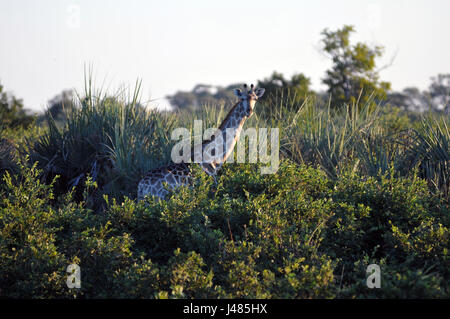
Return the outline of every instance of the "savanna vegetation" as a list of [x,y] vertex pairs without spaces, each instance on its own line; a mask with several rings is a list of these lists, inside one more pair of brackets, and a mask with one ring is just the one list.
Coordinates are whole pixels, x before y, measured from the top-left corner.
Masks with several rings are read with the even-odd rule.
[[[353,52],[359,52],[360,57],[377,57],[381,49],[348,44],[345,40],[353,29],[345,28],[336,32],[324,31],[325,40],[340,37],[348,55],[342,61],[337,54],[335,67],[327,73],[331,98],[325,99],[310,90],[308,79],[300,74],[288,80],[276,73],[263,81],[268,88],[266,97],[258,102],[254,115],[246,123],[246,127],[277,127],[280,131],[280,166],[276,174],[260,175],[261,163],[225,164],[215,182],[196,168],[194,186],[181,188],[164,201],[151,198],[136,202],[137,183],[146,170],[169,163],[174,140],[169,136],[175,127],[193,128],[194,119],[202,119],[205,128],[219,125],[231,104],[214,100],[201,107],[179,107],[173,112],[159,112],[144,108],[139,101],[139,83],[131,96],[96,91],[88,76],[85,92],[75,97],[62,94],[44,116],[25,125],[10,125],[4,120],[0,133],[0,296],[27,298],[446,298],[450,296],[449,250],[450,120],[444,108],[434,107],[419,113],[388,101],[389,87],[373,73],[373,60],[367,58],[366,75],[358,69],[352,77]],[[381,289],[368,289],[366,268],[372,263],[381,267]],[[78,264],[81,270],[81,289],[69,289],[66,284],[69,264]],[[366,81],[370,81],[373,94],[360,93]],[[339,82],[339,69],[348,77]],[[329,42],[330,55],[337,43]]]

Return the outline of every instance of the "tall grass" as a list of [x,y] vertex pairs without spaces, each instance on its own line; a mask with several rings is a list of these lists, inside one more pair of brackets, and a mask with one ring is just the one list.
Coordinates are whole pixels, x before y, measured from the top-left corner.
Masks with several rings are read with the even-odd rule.
[[[318,165],[331,177],[335,177],[339,174],[354,161],[357,142],[361,136],[371,134],[378,134],[379,130],[377,123],[379,116],[379,108],[374,108],[370,103],[361,108],[355,105],[347,106],[345,110],[337,111],[329,105],[321,107],[312,99],[306,99],[303,104],[296,107],[289,106],[284,110],[279,111],[278,119],[283,133],[281,144],[283,154],[298,163]],[[288,110],[297,109],[294,113]]]
[[[449,197],[449,166],[450,161],[449,148],[450,134],[448,128],[449,116],[433,114],[419,116],[419,124],[410,121],[405,115],[399,116],[392,108],[376,105],[372,100],[360,106],[358,102],[347,106],[342,110],[337,110],[329,105],[321,106],[312,98],[306,98],[301,105],[296,98],[283,97],[280,101],[270,99],[262,109],[267,113],[259,115],[267,122],[279,127],[282,133],[281,142],[281,154],[297,163],[318,166],[326,172],[330,177],[335,178],[349,169],[362,175],[373,176],[381,176],[392,167],[398,176],[407,175],[418,167],[420,176],[427,180],[430,186],[441,195]],[[417,114],[410,118],[416,122]]]
[[419,167],[423,178],[425,178],[434,190],[441,190],[445,197],[449,197],[450,181],[450,152],[449,148],[450,140],[450,133],[448,127],[448,118],[443,118],[437,119],[430,116],[422,118],[420,127],[416,132],[416,142],[408,149],[408,154],[411,159],[411,165]]
[[90,83],[85,90],[85,96],[77,98],[76,104],[77,108],[67,116],[67,120],[60,129],[50,113],[46,114],[49,130],[37,141],[32,145],[32,159],[39,162],[39,168],[43,170],[45,180],[51,180],[56,174],[61,176],[58,186],[61,192],[83,184],[88,175],[99,185],[100,192],[115,195],[132,195],[141,176],[148,170],[169,162],[172,143],[170,139],[170,133],[176,122],[175,114],[162,114],[153,110],[148,110],[140,105],[139,99],[140,84],[137,83],[131,96],[117,95],[112,97],[95,91]]
[[[389,110],[370,101],[364,105],[352,104],[339,111],[329,105],[320,105],[312,97],[301,101],[295,97],[283,96],[278,99],[263,100],[258,103],[255,113],[246,123],[246,127],[279,127],[281,135],[281,156],[297,163],[318,166],[332,178],[337,178],[347,170],[370,176],[377,176],[393,167],[397,175],[406,175],[416,168],[436,192],[448,197],[449,183],[449,144],[448,117],[423,116],[419,126],[414,130],[408,121],[397,121]],[[137,82],[131,95],[118,94],[111,96],[94,90],[89,77],[83,96],[77,96],[77,108],[67,116],[67,122],[60,128],[47,112],[48,130],[31,147],[31,158],[39,163],[39,168],[43,170],[45,179],[51,181],[55,175],[61,175],[57,186],[62,192],[83,184],[88,175],[99,185],[99,193],[134,197],[137,183],[147,170],[169,163],[172,147],[177,141],[171,140],[171,131],[177,127],[185,127],[193,133],[194,119],[202,120],[203,129],[219,126],[232,105],[206,106],[195,112],[180,110],[173,112],[159,112],[144,108],[139,101],[140,84]]]

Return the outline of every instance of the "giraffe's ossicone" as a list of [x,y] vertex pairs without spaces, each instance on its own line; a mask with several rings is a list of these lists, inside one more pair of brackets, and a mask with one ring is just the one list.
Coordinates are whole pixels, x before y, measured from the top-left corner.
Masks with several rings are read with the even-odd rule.
[[[234,94],[240,99],[232,108],[221,124],[216,132],[210,140],[203,142],[201,148],[193,148],[201,150],[201,163],[174,163],[169,165],[154,169],[146,173],[138,185],[138,200],[142,200],[149,195],[156,196],[164,200],[170,190],[174,190],[183,185],[187,185],[192,184],[191,165],[200,165],[203,171],[214,177],[223,164],[231,154],[236,143],[239,139],[242,128],[245,122],[253,113],[256,102],[264,93],[265,89],[261,88],[255,89],[252,83],[249,90],[246,84],[242,89],[234,89]],[[193,151],[191,159],[198,158]]]

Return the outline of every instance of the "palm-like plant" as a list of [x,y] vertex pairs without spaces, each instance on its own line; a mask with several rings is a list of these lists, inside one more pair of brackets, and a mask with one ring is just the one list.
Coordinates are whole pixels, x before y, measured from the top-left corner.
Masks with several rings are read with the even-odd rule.
[[48,111],[46,115],[49,128],[32,146],[32,159],[38,162],[46,180],[52,180],[55,175],[60,175],[57,187],[63,192],[82,184],[89,175],[98,185],[102,192],[117,195],[132,195],[139,179],[144,172],[159,165],[167,163],[170,159],[171,142],[169,133],[175,124],[175,117],[171,115],[158,113],[157,111],[144,109],[138,101],[140,84],[136,84],[133,94],[129,99],[120,95],[110,96],[96,92],[92,88],[90,81],[86,88],[84,97],[78,96],[76,103],[77,107],[68,115],[63,127],[59,127]]

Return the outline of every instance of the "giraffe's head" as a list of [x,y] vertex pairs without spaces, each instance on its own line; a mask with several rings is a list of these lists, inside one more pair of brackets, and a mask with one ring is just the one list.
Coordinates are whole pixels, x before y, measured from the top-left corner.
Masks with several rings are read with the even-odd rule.
[[242,90],[240,89],[234,89],[234,93],[239,99],[243,105],[244,106],[247,117],[249,117],[253,114],[253,110],[255,105],[258,98],[262,97],[265,91],[265,89],[263,88],[259,88],[255,89],[254,85],[252,83],[249,90],[248,87],[245,83]]

